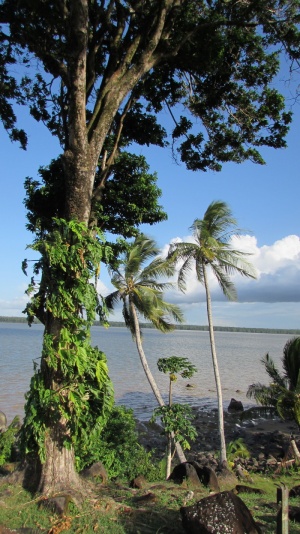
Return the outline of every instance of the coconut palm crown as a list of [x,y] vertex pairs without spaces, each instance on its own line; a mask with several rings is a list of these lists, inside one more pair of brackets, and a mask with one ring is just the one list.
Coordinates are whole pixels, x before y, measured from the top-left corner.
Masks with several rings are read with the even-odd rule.
[[181,323],[184,320],[183,315],[179,307],[163,300],[163,292],[167,289],[171,288],[173,284],[169,282],[161,281],[162,277],[171,277],[174,273],[174,267],[169,264],[166,260],[158,256],[159,250],[154,240],[141,233],[128,248],[121,262],[120,268],[111,271],[112,277],[111,281],[116,290],[106,297],[105,301],[109,310],[113,310],[118,300],[124,304],[122,310],[125,323],[132,333],[133,337],[137,336],[134,308],[146,321],[149,321],[158,329],[163,332],[167,332],[173,329],[174,325],[171,321],[171,319]]
[[210,266],[215,276],[224,295],[230,300],[235,300],[237,297],[236,289],[229,276],[237,273],[247,277],[256,278],[254,267],[244,258],[250,254],[245,252],[232,248],[230,241],[233,236],[239,236],[241,232],[237,225],[237,221],[232,215],[230,207],[224,202],[218,200],[211,203],[205,213],[203,219],[195,219],[191,227],[193,234],[194,242],[190,243],[187,242],[183,243],[179,242],[171,243],[169,250],[168,258],[178,261],[183,261],[178,273],[178,286],[184,291],[186,288],[186,277],[189,272],[195,269],[197,278],[200,283],[204,285],[205,267]]

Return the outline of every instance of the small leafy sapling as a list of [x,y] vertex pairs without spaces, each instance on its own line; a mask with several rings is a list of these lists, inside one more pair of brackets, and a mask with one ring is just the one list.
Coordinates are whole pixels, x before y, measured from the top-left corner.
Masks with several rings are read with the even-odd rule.
[[172,440],[181,444],[184,450],[190,448],[189,440],[194,440],[196,436],[196,430],[191,421],[193,417],[191,407],[185,404],[172,403],[172,385],[177,379],[179,374],[183,378],[191,378],[197,370],[195,366],[186,358],[173,356],[168,358],[162,358],[158,360],[157,364],[159,371],[169,375],[169,401],[168,405],[158,407],[154,411],[151,421],[153,422],[159,417],[161,418],[164,426],[164,431],[168,437],[166,477],[168,480],[171,470],[171,463],[175,450],[172,454]]

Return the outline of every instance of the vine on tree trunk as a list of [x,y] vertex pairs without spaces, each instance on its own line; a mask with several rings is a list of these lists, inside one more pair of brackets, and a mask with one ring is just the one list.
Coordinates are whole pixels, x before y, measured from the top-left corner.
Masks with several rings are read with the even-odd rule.
[[103,316],[103,309],[94,285],[92,281],[102,259],[109,260],[111,250],[98,238],[100,234],[97,229],[89,230],[84,223],[54,219],[54,230],[42,239],[37,239],[31,247],[42,255],[34,266],[34,275],[42,274],[39,285],[33,278],[27,292],[33,295],[25,311],[30,325],[37,316],[45,326],[41,364],[35,371],[26,399],[24,423],[22,429],[22,442],[24,454],[37,453],[42,463],[46,461],[46,435],[55,428],[56,439],[58,448],[74,449],[78,464],[81,455],[86,453],[98,440],[114,402],[113,387],[108,375],[108,369],[105,354],[96,347],[91,347],[90,329],[96,317],[96,312]]

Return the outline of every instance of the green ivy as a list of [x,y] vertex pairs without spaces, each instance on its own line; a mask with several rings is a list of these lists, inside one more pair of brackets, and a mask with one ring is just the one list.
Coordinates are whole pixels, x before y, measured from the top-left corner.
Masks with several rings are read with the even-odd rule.
[[[30,325],[37,316],[45,325],[41,365],[32,378],[29,392],[26,396],[25,417],[22,429],[22,446],[25,453],[38,452],[41,462],[45,461],[45,437],[47,429],[54,428],[63,420],[66,428],[61,445],[68,448],[72,446],[84,456],[89,444],[99,438],[114,403],[113,387],[108,374],[107,360],[103,352],[96,347],[91,347],[90,330],[98,312],[103,318],[103,309],[93,282],[98,276],[100,261],[109,259],[110,251],[99,237],[100,233],[97,229],[90,230],[83,223],[54,219],[54,230],[42,239],[37,239],[31,247],[42,256],[34,265],[34,274],[42,276],[38,285],[33,277],[27,292],[33,296],[25,311]],[[26,270],[26,261],[22,267]],[[56,329],[50,328],[55,323]]]

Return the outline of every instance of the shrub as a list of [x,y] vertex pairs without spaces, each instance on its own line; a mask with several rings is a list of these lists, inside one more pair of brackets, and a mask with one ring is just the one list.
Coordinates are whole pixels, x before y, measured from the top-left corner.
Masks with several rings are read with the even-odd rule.
[[13,448],[16,442],[18,433],[20,428],[20,421],[18,416],[16,416],[11,423],[4,432],[0,433],[0,466],[4,465],[7,462],[11,461],[12,454]]
[[152,453],[148,453],[138,442],[138,435],[136,429],[136,423],[133,415],[133,411],[123,406],[115,406],[112,410],[108,421],[102,432],[97,445],[94,444],[82,455],[78,449],[76,453],[77,467],[79,471],[95,462],[101,461],[107,470],[109,478],[120,478],[130,480],[139,475],[143,475],[150,481],[159,478],[159,467],[155,466],[152,457]]

